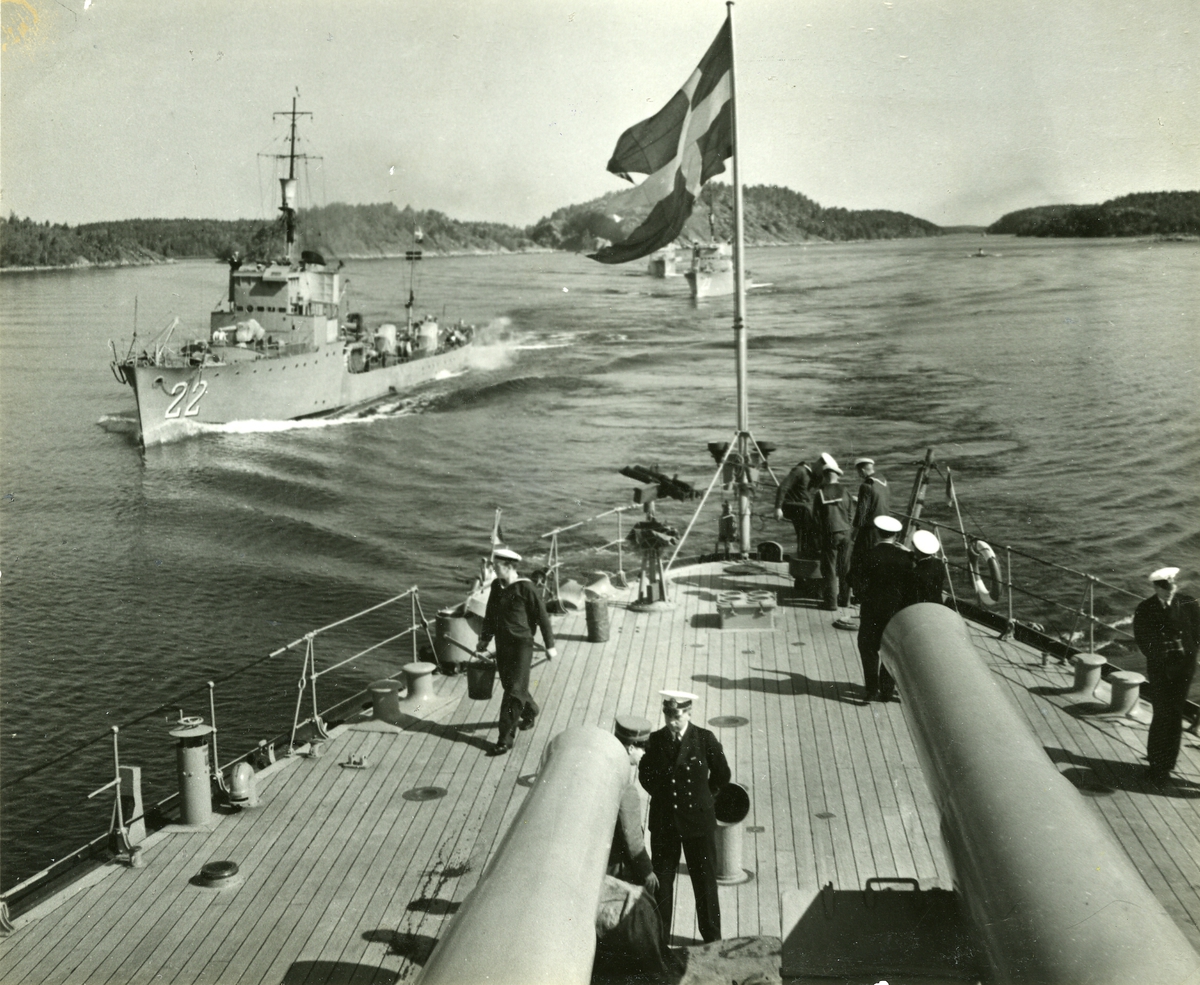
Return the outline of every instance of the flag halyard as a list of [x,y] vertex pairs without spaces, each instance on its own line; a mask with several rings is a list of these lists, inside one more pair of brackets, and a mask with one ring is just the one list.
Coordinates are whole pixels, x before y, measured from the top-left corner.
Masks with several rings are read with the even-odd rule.
[[608,164],[608,170],[629,180],[630,173],[648,174],[629,202],[651,209],[648,216],[623,242],[603,248],[590,257],[604,263],[623,263],[643,257],[671,243],[680,233],[706,180],[725,171],[724,161],[733,155],[732,102],[732,58],[731,25],[728,18],[695,71],[662,110],[623,133]]

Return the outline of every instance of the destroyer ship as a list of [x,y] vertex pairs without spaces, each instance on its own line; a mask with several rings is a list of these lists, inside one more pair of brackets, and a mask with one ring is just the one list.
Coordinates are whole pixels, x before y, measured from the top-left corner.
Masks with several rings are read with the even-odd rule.
[[[411,290],[403,324],[365,325],[361,316],[348,310],[347,283],[340,269],[315,250],[296,251],[297,178],[296,127],[299,114],[293,97],[287,176],[280,179],[285,246],[283,257],[260,261],[231,259],[227,296],[211,313],[207,333],[179,344],[171,341],[177,322],[146,347],[137,349],[136,339],[123,358],[113,349],[113,374],[135,392],[139,442],[146,448],[203,432],[203,426],[241,421],[277,421],[334,415],[464,369],[468,365],[472,329],[461,325],[443,329],[431,315],[415,321]],[[406,255],[410,263],[420,260],[421,251],[415,248]]]

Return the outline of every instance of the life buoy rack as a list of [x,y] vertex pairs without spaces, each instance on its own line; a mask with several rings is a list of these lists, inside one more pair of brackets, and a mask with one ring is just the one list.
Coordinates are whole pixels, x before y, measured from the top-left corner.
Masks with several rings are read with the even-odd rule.
[[996,605],[1000,600],[1004,583],[998,559],[993,549],[985,541],[977,540],[970,552],[969,567],[974,590],[980,603],[990,607]]

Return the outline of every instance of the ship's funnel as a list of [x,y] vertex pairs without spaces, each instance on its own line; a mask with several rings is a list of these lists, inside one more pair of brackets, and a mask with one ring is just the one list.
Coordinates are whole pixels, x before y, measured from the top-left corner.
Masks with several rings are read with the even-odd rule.
[[280,178],[282,197],[282,207],[293,211],[296,209],[297,193],[297,180],[293,178]]

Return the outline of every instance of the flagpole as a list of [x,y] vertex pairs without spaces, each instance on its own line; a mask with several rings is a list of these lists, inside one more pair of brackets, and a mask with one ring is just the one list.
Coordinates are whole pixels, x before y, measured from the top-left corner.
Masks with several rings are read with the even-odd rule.
[[734,233],[734,259],[735,301],[733,326],[736,356],[738,453],[741,464],[738,481],[739,519],[739,546],[743,555],[751,552],[750,460],[750,446],[747,380],[747,342],[744,318],[745,306],[744,234],[742,189],[739,172],[740,156],[738,149],[738,121],[736,91],[736,62],[733,31],[733,0],[727,0],[727,15],[730,31],[730,99]]

